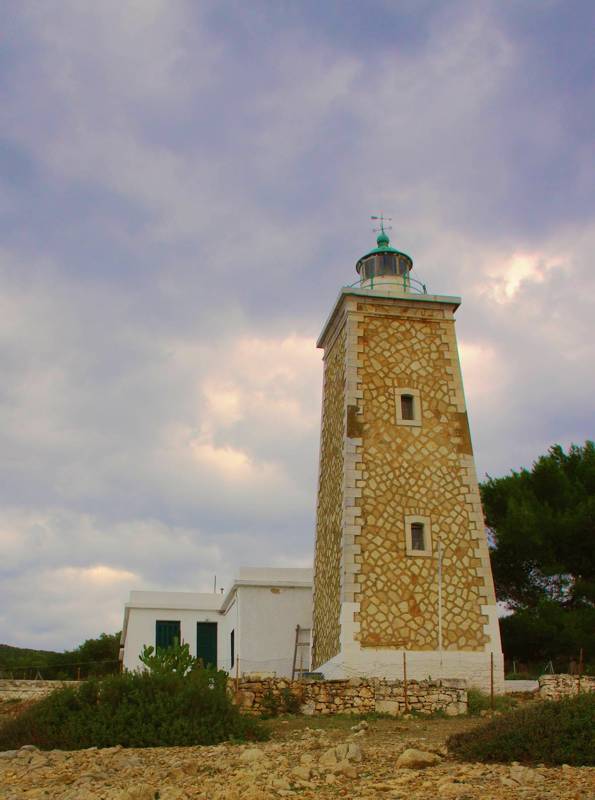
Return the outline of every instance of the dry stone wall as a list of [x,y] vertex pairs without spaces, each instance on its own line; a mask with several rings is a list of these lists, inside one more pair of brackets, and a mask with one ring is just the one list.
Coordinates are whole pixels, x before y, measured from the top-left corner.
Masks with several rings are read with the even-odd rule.
[[0,679],[0,699],[5,700],[35,700],[40,699],[56,689],[65,686],[75,686],[80,685],[75,681],[24,680]]
[[310,715],[323,715],[343,713],[365,714],[374,712],[396,715],[412,712],[430,714],[441,711],[451,716],[467,713],[467,691],[464,681],[408,681],[406,685],[403,681],[393,681],[355,678],[343,680],[298,682],[274,678],[240,681],[236,697],[242,709],[249,713],[259,714],[267,710],[270,704],[267,698],[274,697],[282,704],[283,693],[290,692],[300,698],[300,712]]
[[564,697],[572,696],[582,692],[595,692],[595,677],[582,675],[579,680],[579,675],[563,674],[553,674],[551,675],[544,675],[539,677],[539,698],[549,700],[558,700]]
[[[365,714],[374,712],[396,715],[412,712],[430,714],[440,710],[450,716],[467,713],[467,689],[464,681],[412,681],[408,682],[353,678],[345,680],[321,681],[292,681],[279,678],[241,679],[236,693],[234,680],[230,678],[230,688],[242,710],[251,714],[260,714],[268,710],[267,697],[274,697],[282,708],[284,694],[289,693],[299,698],[301,712],[310,715],[323,715],[343,713]],[[67,686],[80,686],[80,681],[0,680],[0,700],[38,700],[55,690]]]

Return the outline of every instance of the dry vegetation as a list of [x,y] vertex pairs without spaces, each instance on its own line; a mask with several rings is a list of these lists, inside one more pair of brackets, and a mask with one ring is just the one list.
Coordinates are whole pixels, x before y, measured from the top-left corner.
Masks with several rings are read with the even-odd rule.
[[[265,723],[272,733],[268,743],[237,745],[228,743],[209,747],[83,750],[75,752],[21,752],[0,760],[0,797],[4,800],[157,800],[276,800],[283,797],[310,798],[336,798],[405,800],[445,798],[460,800],[500,800],[519,797],[525,800],[593,800],[595,793],[594,769],[565,767],[529,769],[514,765],[464,764],[448,758],[444,745],[450,734],[472,730],[484,721],[476,718],[424,719],[397,720],[389,718],[369,719],[357,731],[352,729],[359,721],[349,716],[309,718],[299,717],[274,719]],[[437,764],[426,769],[401,769],[396,765],[400,754],[411,747],[437,754]]]

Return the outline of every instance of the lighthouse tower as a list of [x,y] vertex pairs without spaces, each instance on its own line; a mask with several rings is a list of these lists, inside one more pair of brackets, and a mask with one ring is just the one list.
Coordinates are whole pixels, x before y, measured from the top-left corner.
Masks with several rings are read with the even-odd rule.
[[503,684],[503,665],[494,589],[468,422],[456,340],[454,315],[461,302],[459,297],[432,295],[411,276],[412,258],[392,247],[382,220],[376,247],[357,261],[358,283],[342,289],[316,345],[325,351],[315,558],[312,665],[327,678],[362,676],[401,678],[405,661],[408,679],[465,678],[470,685],[488,688],[492,669],[497,691]]

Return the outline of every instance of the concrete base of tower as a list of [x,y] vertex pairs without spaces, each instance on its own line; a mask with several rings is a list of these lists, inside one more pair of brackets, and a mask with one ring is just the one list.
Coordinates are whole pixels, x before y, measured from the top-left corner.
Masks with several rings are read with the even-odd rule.
[[[327,680],[357,677],[380,678],[403,680],[405,666],[408,680],[465,680],[469,686],[489,693],[491,684],[492,658],[490,651],[479,652],[457,651],[407,651],[377,648],[363,648],[356,644],[351,644],[337,655],[317,668],[316,671],[322,673]],[[499,694],[504,693],[504,665],[502,652],[493,652],[493,669],[494,691]]]

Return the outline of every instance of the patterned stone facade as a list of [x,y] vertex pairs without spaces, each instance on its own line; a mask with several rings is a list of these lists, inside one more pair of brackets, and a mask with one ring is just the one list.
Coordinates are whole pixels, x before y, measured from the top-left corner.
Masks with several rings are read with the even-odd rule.
[[[325,379],[315,570],[322,575],[322,564],[335,570],[340,559],[340,633],[332,648],[315,648],[313,666],[331,677],[372,674],[398,677],[401,651],[408,651],[414,677],[460,677],[486,689],[494,653],[496,687],[503,688],[502,661],[494,590],[471,444],[454,325],[458,298],[413,295],[389,296],[373,289],[344,289],[318,343],[325,351],[326,361],[339,354],[335,344],[344,337],[344,390],[341,394],[343,439],[342,492],[337,496],[336,461],[332,463],[324,446],[325,416],[332,404],[327,394],[333,385]],[[412,552],[408,523],[423,520],[428,545],[424,553]],[[343,515],[339,558],[334,533],[332,559],[329,536],[323,537],[330,508],[333,521]],[[401,419],[401,393],[413,397],[417,410],[414,423]],[[314,595],[314,639],[318,639],[328,622]],[[337,610],[334,606],[332,620],[336,632]],[[332,497],[327,486],[334,479]],[[341,410],[334,404],[335,420]]]
[[323,390],[323,404],[321,426],[320,461],[314,582],[314,629],[316,633],[312,643],[312,656],[314,667],[328,660],[339,652],[340,575],[342,536],[343,448],[344,436],[345,350],[345,334],[343,330],[331,343],[325,356]]
[[[483,651],[489,640],[484,627],[490,622],[481,609],[486,603],[495,603],[477,483],[475,475],[451,308],[382,300],[356,304],[363,347],[360,374],[363,397],[361,404],[362,442],[359,453],[362,474],[358,484],[363,489],[360,504],[362,527],[356,542],[361,548],[356,556],[359,611],[354,619],[361,626],[357,636],[363,647],[393,647],[411,650],[466,650]],[[433,557],[407,554],[404,522],[409,516],[427,518]],[[415,427],[395,424],[400,387],[418,391],[421,405],[421,424]],[[442,576],[441,643],[439,639],[438,576],[438,548],[442,549]]]

